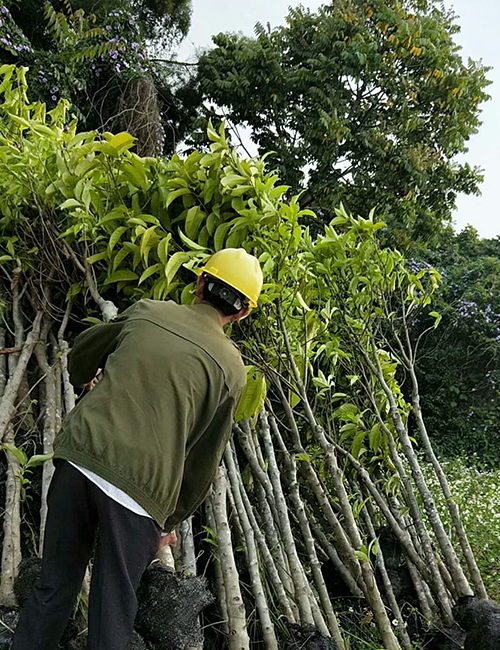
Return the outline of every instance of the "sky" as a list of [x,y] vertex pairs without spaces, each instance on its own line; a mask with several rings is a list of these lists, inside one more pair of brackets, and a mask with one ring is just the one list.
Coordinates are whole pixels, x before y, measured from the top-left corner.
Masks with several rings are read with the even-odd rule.
[[[468,144],[469,151],[463,158],[472,165],[481,167],[485,172],[480,197],[461,195],[457,201],[457,209],[454,214],[454,225],[458,232],[468,224],[474,226],[482,237],[500,237],[500,211],[497,193],[500,187],[500,50],[499,46],[500,0],[444,0],[445,8],[454,8],[462,32],[455,37],[461,47],[464,59],[482,60],[485,65],[494,67],[487,76],[493,83],[486,90],[493,98],[483,106],[482,125],[479,133],[473,136]],[[196,49],[210,46],[212,35],[221,32],[240,32],[251,37],[256,22],[269,23],[273,27],[283,23],[289,7],[299,5],[295,0],[253,0],[249,2],[230,0],[193,0],[193,13],[191,30],[179,53],[179,60],[192,61]],[[303,0],[300,4],[314,11],[323,3],[318,0]]]

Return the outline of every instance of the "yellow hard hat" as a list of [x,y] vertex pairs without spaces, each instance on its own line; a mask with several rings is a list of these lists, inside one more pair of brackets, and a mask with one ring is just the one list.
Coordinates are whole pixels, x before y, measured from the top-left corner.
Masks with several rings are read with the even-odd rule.
[[248,299],[251,307],[256,307],[263,283],[263,276],[259,262],[256,257],[248,253],[243,248],[228,248],[215,253],[210,259],[205,266],[197,271],[198,275],[205,273],[220,280],[238,291]]

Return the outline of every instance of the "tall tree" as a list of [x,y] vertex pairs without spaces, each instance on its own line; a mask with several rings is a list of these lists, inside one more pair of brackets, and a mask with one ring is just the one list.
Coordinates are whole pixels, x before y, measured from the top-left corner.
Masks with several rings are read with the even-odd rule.
[[207,99],[225,110],[217,110],[236,125],[248,125],[260,152],[275,151],[270,160],[279,169],[280,177],[296,191],[306,189],[301,202],[323,214],[342,201],[354,212],[365,214],[367,207],[375,207],[399,236],[396,241],[405,247],[411,238],[428,239],[451,216],[457,193],[478,193],[481,171],[455,159],[466,150],[466,142],[479,126],[480,104],[487,99],[487,67],[470,60],[464,63],[454,38],[459,29],[453,13],[444,11],[441,4],[433,0],[340,0],[323,5],[315,14],[301,7],[290,10],[285,25],[271,31],[257,24],[255,39],[222,33],[214,38],[215,47],[200,58],[198,83]]

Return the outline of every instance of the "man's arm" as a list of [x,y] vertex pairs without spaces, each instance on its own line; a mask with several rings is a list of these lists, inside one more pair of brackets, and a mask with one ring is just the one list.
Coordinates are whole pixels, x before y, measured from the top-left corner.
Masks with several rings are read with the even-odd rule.
[[71,384],[78,388],[90,383],[94,378],[98,370],[104,367],[107,358],[115,349],[118,337],[128,317],[134,309],[135,305],[125,311],[112,323],[94,326],[77,336],[68,358],[68,366]]

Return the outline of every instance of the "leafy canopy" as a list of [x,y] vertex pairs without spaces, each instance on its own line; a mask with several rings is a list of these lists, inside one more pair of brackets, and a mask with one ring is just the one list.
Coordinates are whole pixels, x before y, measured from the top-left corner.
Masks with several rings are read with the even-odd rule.
[[223,109],[232,123],[248,125],[261,153],[273,150],[272,163],[294,191],[306,190],[300,202],[316,210],[325,222],[341,200],[353,213],[364,214],[369,206],[382,213],[403,246],[407,246],[410,238],[429,239],[451,215],[457,193],[476,193],[481,179],[479,170],[456,160],[457,154],[466,151],[466,142],[479,126],[480,104],[486,100],[487,68],[472,61],[464,62],[453,39],[458,30],[453,14],[444,12],[440,3],[429,0],[340,0],[323,5],[315,14],[303,8],[290,9],[285,25],[270,31],[257,24],[255,39],[222,33],[213,38],[215,47],[200,58],[198,82],[204,96]]

